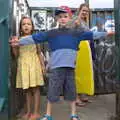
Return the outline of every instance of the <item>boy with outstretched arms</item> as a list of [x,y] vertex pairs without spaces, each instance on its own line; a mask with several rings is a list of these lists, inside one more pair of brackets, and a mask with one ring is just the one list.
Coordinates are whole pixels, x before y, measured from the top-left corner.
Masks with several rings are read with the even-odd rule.
[[69,7],[65,6],[62,6],[56,10],[55,14],[57,18],[58,24],[59,22],[59,27],[58,29],[54,29],[46,32],[42,32],[29,36],[22,38],[18,41],[17,39],[12,39],[10,42],[12,46],[24,45],[35,44],[43,42],[48,41],[49,45],[49,47],[51,50],[51,56],[49,62],[50,73],[49,78],[49,84],[47,97],[48,101],[47,104],[47,108],[46,113],[43,118],[40,119],[45,120],[53,120],[52,117],[52,104],[59,101],[59,98],[62,91],[63,91],[64,99],[68,101],[69,101],[71,108],[71,114],[70,119],[73,120],[79,120],[79,118],[77,114],[76,113],[76,104],[75,106],[76,98],[76,90],[74,78],[74,71],[76,56],[76,52],[78,48],[79,42],[82,40],[92,40],[97,38],[104,37],[108,35],[111,35],[111,33],[104,33],[106,32],[98,33],[99,32],[94,33],[89,31],[90,32],[86,32],[75,30],[74,28],[74,30],[67,28],[66,24],[71,20],[72,14],[71,10]]

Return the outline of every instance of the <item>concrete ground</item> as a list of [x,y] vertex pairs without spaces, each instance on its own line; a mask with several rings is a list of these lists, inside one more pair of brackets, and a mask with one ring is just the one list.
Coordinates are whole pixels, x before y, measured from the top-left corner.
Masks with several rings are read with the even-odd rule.
[[[113,94],[109,94],[111,95],[101,95],[90,98],[93,102],[92,103],[88,103],[85,107],[77,107],[77,111],[79,116],[80,116],[80,120],[114,120],[110,118],[113,116],[115,116],[115,95]],[[61,103],[55,104],[54,103],[53,110],[53,116],[54,120],[70,120],[70,114],[69,116],[70,111],[68,103],[64,101],[59,102]],[[42,116],[45,112],[46,106],[46,97],[42,97],[41,104],[41,110],[42,114],[41,114]],[[0,114],[0,120],[9,120],[6,117],[8,116],[4,114]],[[16,120],[15,118],[14,120]]]
[[[115,95],[113,94],[109,94],[111,95],[104,95],[96,96],[91,98],[93,102],[92,103],[88,103],[85,107],[77,107],[78,115],[79,115],[81,119],[79,120],[111,120],[111,117],[115,116]],[[70,112],[68,103],[66,103],[67,102],[64,102],[64,101],[54,105],[53,108],[53,116],[54,120],[70,120],[69,116],[70,116],[69,114]],[[45,104],[43,103],[41,108],[43,113],[44,113],[45,109]]]

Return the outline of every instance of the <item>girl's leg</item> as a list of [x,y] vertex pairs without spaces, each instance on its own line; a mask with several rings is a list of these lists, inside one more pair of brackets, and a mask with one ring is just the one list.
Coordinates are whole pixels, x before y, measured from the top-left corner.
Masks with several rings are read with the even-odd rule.
[[23,117],[26,119],[28,119],[30,117],[31,109],[31,104],[32,96],[31,91],[32,90],[28,89],[25,91],[26,99],[26,113]]
[[40,118],[40,91],[39,87],[34,87],[36,88],[31,88],[33,93],[34,100],[33,101],[33,105],[34,109],[33,113],[30,118],[30,120],[31,120],[35,119]]
[[33,92],[34,100],[34,109],[33,114],[40,114],[40,91],[39,87],[35,87],[37,88],[33,88]]
[[28,89],[26,93],[26,101],[27,109],[27,113],[30,113],[31,111],[31,107],[32,95],[30,89]]

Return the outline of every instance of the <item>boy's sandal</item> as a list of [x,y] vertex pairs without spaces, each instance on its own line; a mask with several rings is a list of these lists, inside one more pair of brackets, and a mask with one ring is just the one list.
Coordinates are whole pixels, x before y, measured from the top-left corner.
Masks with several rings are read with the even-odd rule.
[[71,115],[71,118],[70,116],[71,120],[73,120],[73,118],[77,118],[75,119],[79,120],[81,119],[77,116],[79,115]]
[[50,116],[46,114],[47,115],[42,116],[44,117],[39,120],[53,120],[52,116]]

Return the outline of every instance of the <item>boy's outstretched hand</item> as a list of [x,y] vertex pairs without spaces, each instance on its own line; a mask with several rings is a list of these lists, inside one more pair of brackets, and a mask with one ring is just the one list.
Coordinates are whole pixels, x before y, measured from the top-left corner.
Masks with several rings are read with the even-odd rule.
[[107,36],[111,36],[115,35],[115,32],[111,31],[109,31],[108,33],[107,31]]
[[16,36],[12,36],[9,42],[12,47],[20,46],[19,45],[19,38]]

